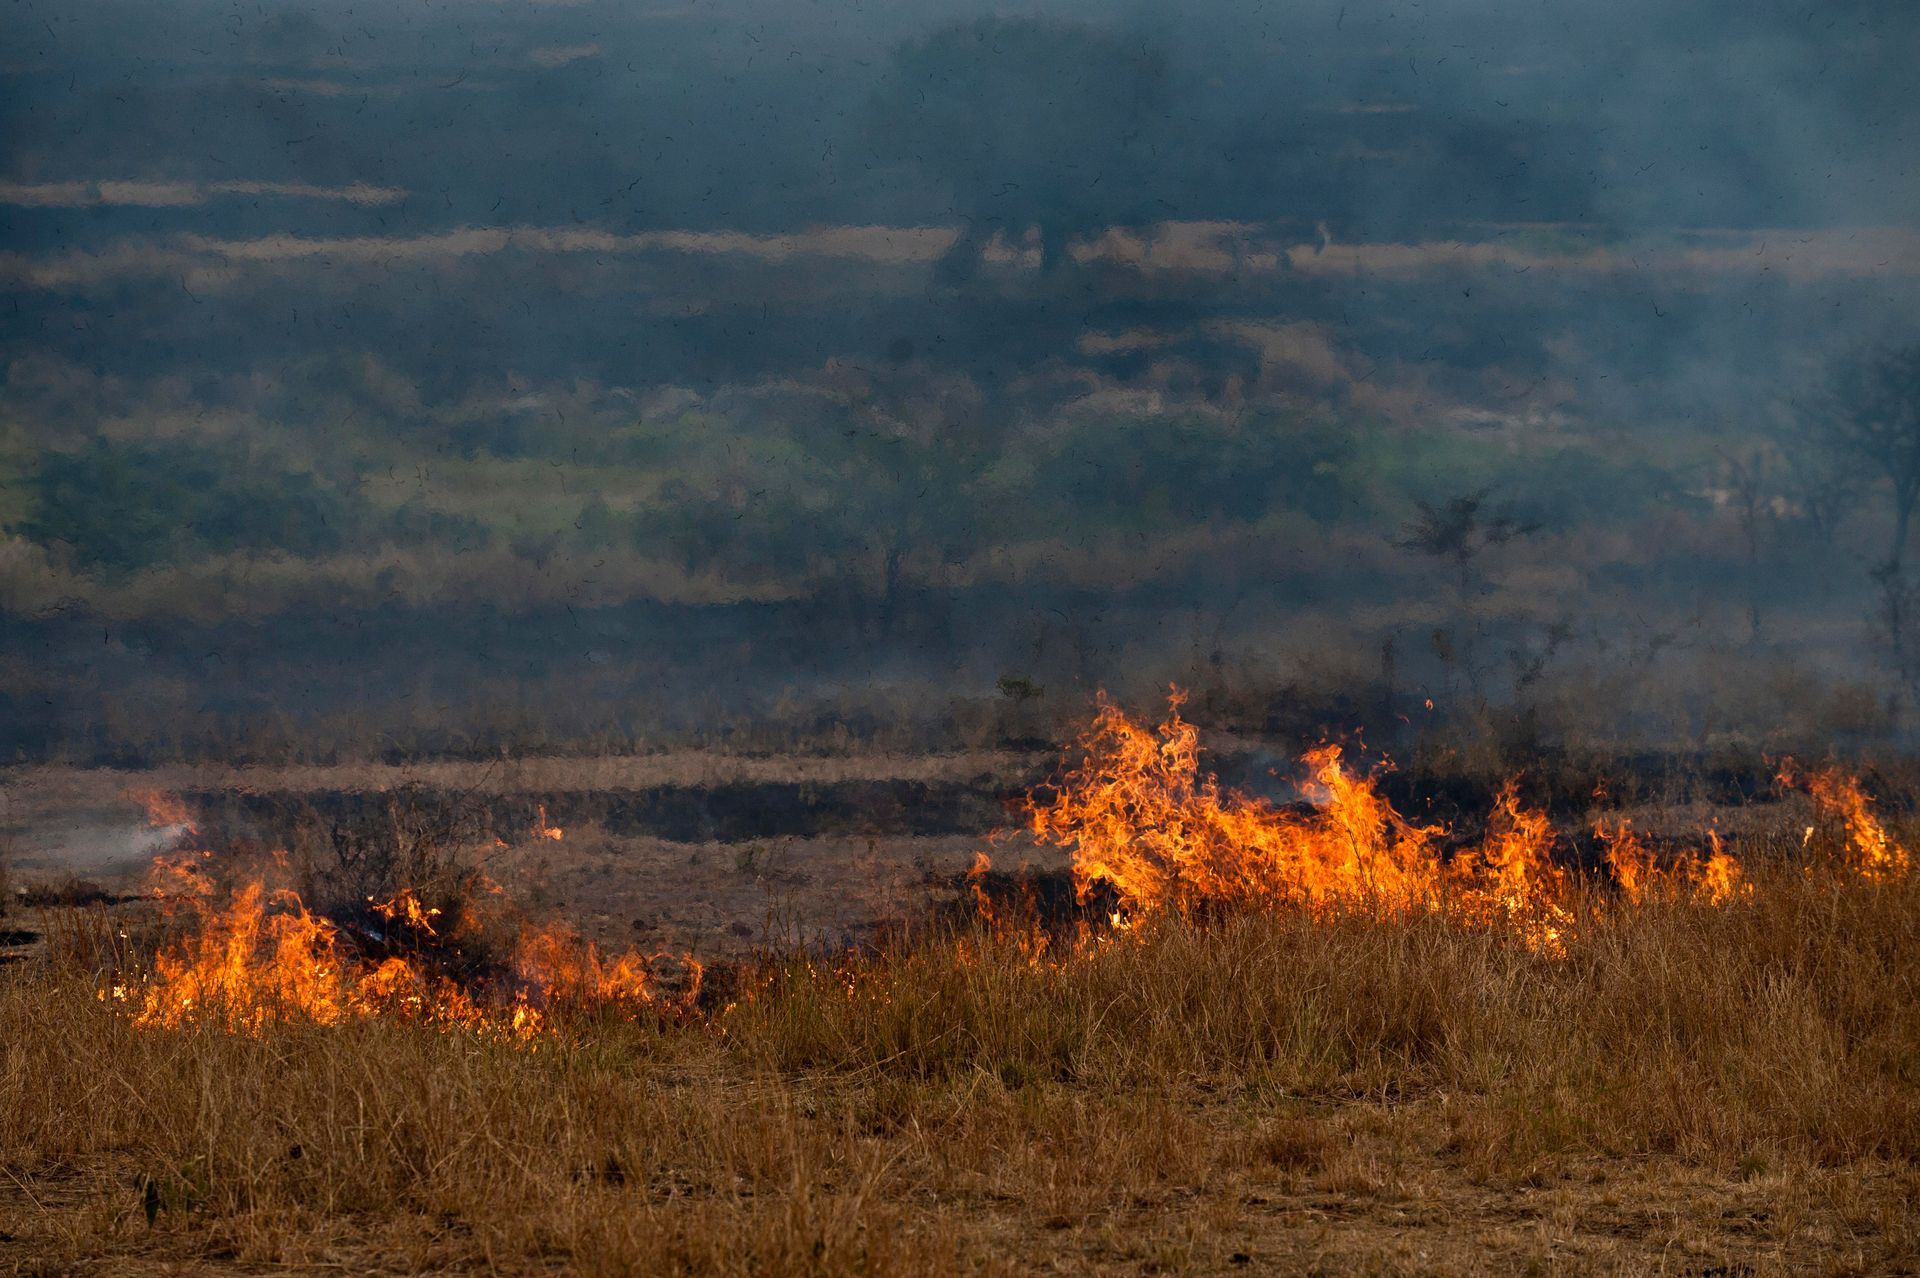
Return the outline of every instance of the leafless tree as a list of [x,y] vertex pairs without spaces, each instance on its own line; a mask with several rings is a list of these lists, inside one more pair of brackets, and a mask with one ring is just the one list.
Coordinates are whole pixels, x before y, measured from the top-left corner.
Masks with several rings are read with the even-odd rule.
[[1741,532],[1747,564],[1747,607],[1750,639],[1758,642],[1763,622],[1760,577],[1764,529],[1771,520],[1771,499],[1777,490],[1779,466],[1775,454],[1764,446],[1722,453],[1724,479],[1731,504]]
[[1855,354],[1834,364],[1827,391],[1809,421],[1810,433],[1835,455],[1850,460],[1857,468],[1884,480],[1892,503],[1892,527],[1884,556],[1872,572],[1881,591],[1883,614],[1896,665],[1903,676],[1909,673],[1906,632],[1914,594],[1905,574],[1905,556],[1916,506],[1920,504],[1920,343],[1901,347],[1885,347]]
[[1488,490],[1484,489],[1452,498],[1440,505],[1419,502],[1421,517],[1406,526],[1400,546],[1452,561],[1463,600],[1471,588],[1473,563],[1483,551],[1537,531],[1538,524],[1524,520],[1509,510],[1493,511],[1487,509]]
[[1818,433],[1803,429],[1797,417],[1774,434],[1778,452],[1780,489],[1801,523],[1823,549],[1832,551],[1841,528],[1856,512],[1863,483],[1861,469],[1854,457],[1835,451]]
[[1430,637],[1434,653],[1448,672],[1449,686],[1456,668],[1464,672],[1475,701],[1485,703],[1480,671],[1476,657],[1477,642],[1472,621],[1472,598],[1476,584],[1475,563],[1485,551],[1538,531],[1538,523],[1524,519],[1509,509],[1489,509],[1489,490],[1481,489],[1434,504],[1419,501],[1420,517],[1405,526],[1400,547],[1451,562],[1454,572],[1456,623],[1434,628]]

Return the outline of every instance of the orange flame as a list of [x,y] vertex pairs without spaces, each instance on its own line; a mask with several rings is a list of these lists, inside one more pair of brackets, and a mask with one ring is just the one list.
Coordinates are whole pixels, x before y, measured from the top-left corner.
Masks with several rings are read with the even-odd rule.
[[425,907],[410,889],[404,889],[388,902],[371,903],[372,910],[390,920],[398,921],[414,931],[430,936],[438,935],[432,921],[443,913],[440,909]]
[[1839,824],[1843,833],[1841,852],[1845,867],[1865,878],[1880,881],[1903,878],[1911,867],[1911,855],[1892,836],[1874,812],[1857,779],[1830,767],[1797,776],[1790,760],[1782,769],[1779,778],[1786,786],[1801,782],[1822,816]]
[[1643,903],[1663,885],[1663,879],[1651,853],[1631,828],[1631,822],[1623,819],[1611,827],[1602,822],[1596,824],[1595,833],[1605,845],[1604,860],[1612,874],[1622,896],[1630,903],[1636,905]]
[[984,850],[976,850],[966,877],[979,916],[990,925],[995,922],[995,907],[991,895],[985,885],[985,879],[992,866],[991,858]]
[[[1337,744],[1306,753],[1301,789],[1312,801],[1284,807],[1222,789],[1199,769],[1199,731],[1180,717],[1183,694],[1174,689],[1165,723],[1145,729],[1102,697],[1076,766],[1029,798],[1029,829],[1042,842],[1068,849],[1079,900],[1102,888],[1117,902],[1101,940],[1117,940],[1154,916],[1205,917],[1224,909],[1301,910],[1318,919],[1349,909],[1393,917],[1432,909],[1464,925],[1510,935],[1542,957],[1564,957],[1576,932],[1577,876],[1553,860],[1557,834],[1545,813],[1525,806],[1513,780],[1499,788],[1483,837],[1447,857],[1441,842],[1447,831],[1408,820],[1379,792],[1376,775],[1350,771]],[[156,959],[146,982],[113,987],[143,1027],[205,1022],[244,1032],[290,1017],[326,1024],[377,1016],[528,1037],[553,1027],[556,1014],[695,1015],[703,970],[689,957],[676,993],[658,977],[664,955],[608,954],[564,926],[522,928],[504,965],[466,985],[440,974],[426,957],[369,956],[366,945],[307,907],[296,894],[250,881],[219,904],[205,851],[157,858],[148,889],[190,924]],[[1744,868],[1709,828],[1706,848],[1659,859],[1624,819],[1594,828],[1622,903],[1631,908],[1662,901],[1717,908],[1754,894]],[[1837,864],[1860,878],[1879,882],[1907,874],[1912,858],[1876,816],[1857,780],[1829,768],[1800,778],[1823,819],[1842,832]],[[1018,928],[1030,962],[1061,962],[1087,950],[1090,934],[1083,926],[1078,946],[1052,950],[1030,891],[1024,920],[1000,912],[985,883],[992,861],[979,851],[966,878],[982,915],[998,934]],[[466,907],[450,920],[407,889],[369,907],[401,934],[372,947],[385,950],[467,933],[477,925]],[[540,808],[538,834],[559,839]]]
[[1483,843],[1456,856],[1447,869],[1459,909],[1466,918],[1490,925],[1506,923],[1538,952],[1562,955],[1572,916],[1562,902],[1568,876],[1549,859],[1555,834],[1545,814],[1522,807],[1516,782],[1510,779],[1501,786]]
[[537,806],[537,816],[533,831],[535,838],[543,840],[560,841],[564,838],[564,831],[561,827],[549,825],[547,813],[543,803]]
[[[1092,726],[1080,741],[1081,763],[1030,801],[1030,829],[1039,840],[1068,849],[1080,899],[1102,884],[1118,899],[1117,924],[1163,912],[1188,915],[1214,908],[1358,908],[1393,913],[1432,908],[1475,926],[1506,929],[1542,955],[1564,955],[1573,925],[1576,877],[1553,860],[1556,833],[1545,814],[1524,806],[1514,781],[1501,786],[1482,841],[1445,859],[1438,842],[1445,831],[1415,823],[1397,812],[1378,791],[1375,778],[1346,769],[1338,745],[1324,745],[1306,754],[1303,789],[1314,798],[1312,809],[1284,808],[1227,791],[1199,771],[1197,730],[1179,715],[1184,696],[1175,689],[1166,721],[1153,731],[1136,724],[1102,696]],[[1659,862],[1625,821],[1595,827],[1620,896],[1630,906],[1661,899],[1721,907],[1754,893],[1744,868],[1709,829],[1706,849]],[[1868,879],[1905,875],[1911,859],[1869,809],[1856,781],[1834,771],[1807,778],[1816,804],[1845,827],[1850,865]]]
[[[477,994],[410,957],[390,956],[377,961],[364,957],[333,922],[313,912],[291,891],[270,891],[258,880],[241,885],[224,905],[214,905],[210,888],[182,898],[192,913],[191,926],[155,959],[152,973],[143,983],[116,987],[113,995],[133,1007],[136,1025],[171,1026],[207,1021],[235,1031],[253,1031],[270,1022],[301,1019],[327,1025],[364,1017],[385,1017],[527,1037],[549,1025],[551,1008],[636,1016],[649,1011],[677,1014],[692,1011],[699,992],[701,967],[687,958],[685,988],[675,995],[654,988],[653,961],[631,951],[609,956],[564,927],[526,928],[513,948],[510,980],[497,980]],[[441,911],[424,906],[410,890],[370,908],[417,936],[435,937]]]
[[1624,899],[1633,906],[1655,900],[1672,901],[1688,898],[1715,906],[1752,895],[1753,889],[1737,859],[1724,850],[1718,832],[1710,829],[1707,834],[1711,853],[1705,857],[1684,853],[1669,866],[1658,865],[1651,852],[1631,829],[1631,823],[1624,819],[1610,827],[1601,821],[1594,832],[1605,844],[1604,859]]
[[137,991],[139,1025],[174,1025],[210,1014],[230,1028],[254,1028],[290,1013],[328,1025],[345,1017],[351,1000],[336,955],[334,926],[300,908],[269,909],[289,902],[279,893],[270,900],[263,885],[256,882],[244,885],[225,909],[203,911],[197,929],[174,949],[156,956],[152,978]]
[[1746,879],[1744,871],[1737,859],[1724,850],[1718,832],[1710,829],[1708,835],[1712,852],[1707,858],[1693,862],[1689,867],[1689,876],[1695,895],[1710,905],[1722,905],[1738,898],[1752,897],[1754,891],[1753,884]]
[[1345,902],[1401,907],[1429,898],[1440,877],[1430,844],[1435,831],[1403,821],[1375,792],[1370,781],[1343,770],[1339,746],[1324,746],[1307,756],[1311,777],[1326,805],[1308,816],[1235,794],[1222,795],[1215,779],[1199,777],[1197,731],[1178,714],[1183,694],[1171,694],[1169,718],[1155,733],[1139,727],[1103,697],[1092,728],[1081,742],[1085,760],[1053,790],[1051,801],[1030,806],[1031,830],[1040,840],[1071,849],[1076,889],[1083,901],[1096,882],[1110,885],[1125,913],[1190,912],[1203,906],[1264,904],[1287,901],[1324,905]]
[[170,827],[184,827],[190,832],[194,830],[194,824],[184,802],[176,796],[151,788],[128,789],[123,796],[127,799],[140,804],[146,811],[147,822],[150,828],[163,829]]
[[143,888],[147,895],[162,903],[204,898],[212,893],[214,885],[207,872],[213,854],[203,850],[189,850],[159,855],[153,858],[144,877]]

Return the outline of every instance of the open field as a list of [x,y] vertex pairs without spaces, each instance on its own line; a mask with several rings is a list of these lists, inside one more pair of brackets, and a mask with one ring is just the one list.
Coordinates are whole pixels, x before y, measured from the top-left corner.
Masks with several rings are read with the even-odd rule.
[[[958,828],[984,811],[949,799],[950,833],[900,834],[909,803],[852,828],[844,801],[884,784],[945,785],[991,797],[1046,768],[1033,758],[601,761],[590,785],[558,764],[168,774],[206,824],[229,850],[199,870],[228,885],[180,912],[126,875],[96,905],[14,911],[43,940],[0,974],[0,1274],[341,1272],[662,1273],[1887,1273],[1920,1269],[1920,890],[1908,870],[1909,824],[1780,788],[1736,805],[1742,775],[1663,781],[1551,831],[1499,798],[1443,836],[1366,805],[1371,789],[1250,808],[1196,779],[1177,715],[1155,735],[1104,714],[1046,809],[1075,839],[996,839],[992,875],[963,877],[986,831]],[[477,1003],[417,967],[401,1001],[378,1001],[374,954],[406,955],[400,921],[373,954],[364,915],[241,917],[219,903],[254,873],[291,875],[328,845],[263,860],[260,837],[358,819],[402,842],[484,775],[487,872],[526,910],[561,917],[605,996],[568,1004],[553,985],[516,985],[511,1019],[488,1010],[486,981],[532,981],[519,957],[481,969],[461,950]],[[636,830],[679,809],[641,796],[679,785],[739,805],[811,768],[809,802],[775,810],[819,828],[805,837],[687,842]],[[64,811],[151,836],[123,774],[42,772],[15,775],[14,844]],[[1327,834],[1373,867],[1360,895],[1339,883],[1261,898],[1274,873],[1303,874]],[[686,958],[616,989],[612,948],[631,943],[706,963],[704,985]],[[571,794],[600,814],[598,824],[490,835]],[[1578,827],[1590,820],[1634,827],[1656,855],[1640,871]],[[1084,907],[1064,887],[1098,856],[1107,868]],[[412,964],[449,963],[425,925]],[[1715,887],[1702,840],[1738,868]],[[1407,794],[1447,795],[1457,783],[1414,778]],[[57,900],[45,863],[20,877]],[[1391,874],[1437,875],[1406,897]],[[1296,861],[1257,861],[1277,838]],[[1146,872],[1189,858],[1165,885]],[[1124,815],[1114,847],[1097,822]]]

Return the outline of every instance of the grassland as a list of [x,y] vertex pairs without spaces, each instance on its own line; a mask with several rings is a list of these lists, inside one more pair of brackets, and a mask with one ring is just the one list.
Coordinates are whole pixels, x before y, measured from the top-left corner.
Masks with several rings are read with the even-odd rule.
[[1668,902],[1622,910],[1602,886],[1578,898],[1571,945],[1560,960],[1438,914],[1312,917],[1283,910],[1171,919],[1079,948],[1040,949],[1032,931],[965,925],[845,961],[768,956],[709,1015],[580,1021],[531,1045],[375,1019],[328,1027],[288,1021],[248,1036],[206,1026],[144,1031],[98,995],[100,955],[122,945],[105,916],[68,917],[52,963],[6,969],[0,980],[0,1273],[338,1272],[857,1273],[1563,1272],[1713,1274],[1908,1272],[1920,1261],[1920,887],[1826,876],[1798,864],[1798,815],[1785,806],[1738,841],[1757,891],[1731,907]]

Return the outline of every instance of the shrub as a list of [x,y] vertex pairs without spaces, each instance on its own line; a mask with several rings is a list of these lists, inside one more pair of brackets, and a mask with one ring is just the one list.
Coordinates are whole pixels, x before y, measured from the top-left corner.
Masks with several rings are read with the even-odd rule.
[[308,472],[260,469],[254,459],[193,445],[128,444],[98,439],[76,453],[46,453],[33,480],[34,512],[22,529],[37,542],[63,544],[82,566],[125,572],[198,554],[257,549],[311,556],[340,549],[367,521],[366,505],[357,495],[328,486]]

